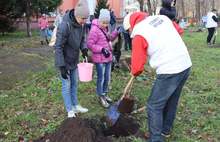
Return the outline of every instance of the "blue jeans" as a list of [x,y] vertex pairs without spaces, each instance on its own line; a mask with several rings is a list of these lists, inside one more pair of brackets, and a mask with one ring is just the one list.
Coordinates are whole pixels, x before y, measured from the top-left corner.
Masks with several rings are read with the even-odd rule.
[[41,29],[40,31],[40,35],[42,39],[47,39],[48,37],[48,33],[49,29],[47,28],[45,29]]
[[150,135],[150,137],[149,142],[164,142],[164,138],[162,137],[161,133],[168,134],[170,133],[175,117],[178,104],[178,101],[183,87],[189,75],[190,69],[190,68],[182,72],[177,74],[163,74],[157,75],[157,77],[154,83],[151,94],[148,100],[147,105],[148,120],[148,124]]
[[111,62],[107,62],[109,63],[96,63],[97,79],[96,88],[96,92],[98,96],[100,96],[105,95],[108,91],[108,87],[111,77]]
[[62,94],[66,110],[68,112],[73,109],[72,108],[73,106],[78,105],[77,93],[78,83],[78,69],[73,69],[75,70],[70,70],[69,73],[71,75],[68,75],[68,79],[63,79],[61,76],[62,86]]

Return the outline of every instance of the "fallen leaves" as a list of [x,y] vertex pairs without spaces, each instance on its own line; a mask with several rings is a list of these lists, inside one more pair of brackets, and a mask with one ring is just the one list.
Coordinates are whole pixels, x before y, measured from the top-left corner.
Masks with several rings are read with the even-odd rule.
[[41,121],[44,126],[46,126],[47,125],[49,121],[46,119],[42,118]]
[[198,139],[209,142],[215,142],[215,140],[211,137],[213,136],[208,135],[210,134],[204,133],[199,135],[198,134]]

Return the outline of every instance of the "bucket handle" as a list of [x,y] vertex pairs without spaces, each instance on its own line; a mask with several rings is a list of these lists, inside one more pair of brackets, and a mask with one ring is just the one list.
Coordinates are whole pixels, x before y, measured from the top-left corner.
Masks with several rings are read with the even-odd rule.
[[88,58],[86,56],[83,60],[83,63],[88,63]]

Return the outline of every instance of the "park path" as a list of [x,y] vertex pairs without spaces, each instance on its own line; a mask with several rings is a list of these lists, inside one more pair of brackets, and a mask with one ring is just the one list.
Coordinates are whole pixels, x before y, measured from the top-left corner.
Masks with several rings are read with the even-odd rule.
[[0,90],[9,90],[15,87],[16,83],[20,82],[20,81],[28,79],[31,72],[37,72],[46,70],[47,66],[48,63],[51,62],[51,58],[53,58],[53,48],[46,46],[42,46],[44,47],[32,48],[18,48],[20,49],[14,48],[4,47],[0,48]]

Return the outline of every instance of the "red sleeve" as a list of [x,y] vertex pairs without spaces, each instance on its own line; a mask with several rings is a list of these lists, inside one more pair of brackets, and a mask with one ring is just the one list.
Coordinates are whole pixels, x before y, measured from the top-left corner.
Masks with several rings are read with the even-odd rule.
[[131,73],[135,76],[137,76],[143,72],[145,63],[146,63],[147,59],[147,50],[148,44],[146,40],[141,36],[138,35],[136,36],[132,39],[132,48],[131,65]]
[[174,21],[173,20],[173,24],[178,33],[182,36],[184,32],[184,30]]

